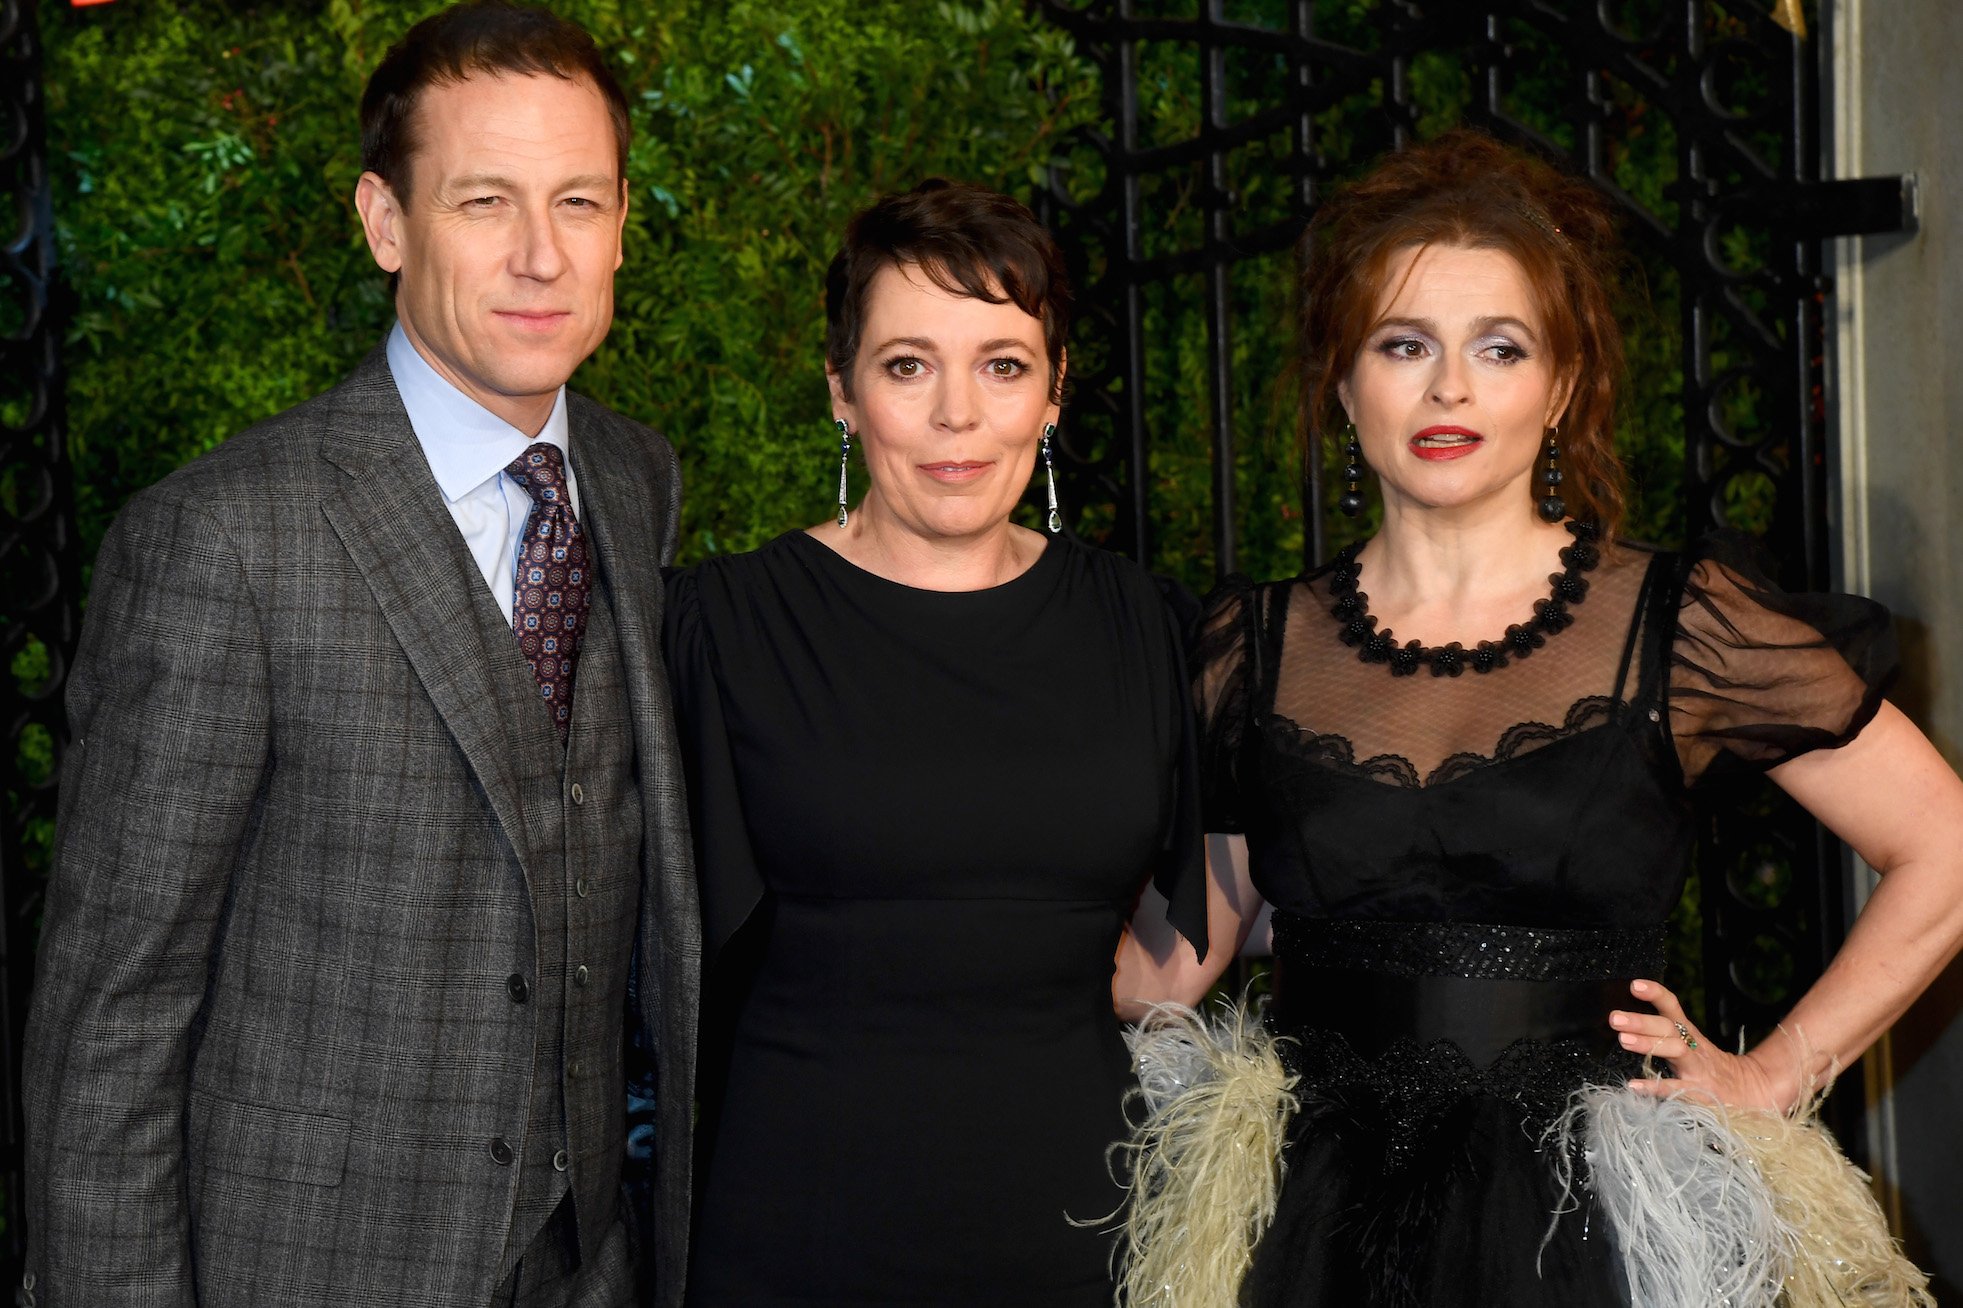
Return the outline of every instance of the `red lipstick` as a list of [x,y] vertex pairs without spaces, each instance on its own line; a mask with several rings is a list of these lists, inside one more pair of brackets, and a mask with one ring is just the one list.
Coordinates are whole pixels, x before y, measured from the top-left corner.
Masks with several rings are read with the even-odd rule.
[[1467,457],[1483,445],[1484,436],[1471,429],[1454,425],[1437,425],[1420,430],[1410,439],[1409,448],[1416,457],[1430,461],[1441,461]]

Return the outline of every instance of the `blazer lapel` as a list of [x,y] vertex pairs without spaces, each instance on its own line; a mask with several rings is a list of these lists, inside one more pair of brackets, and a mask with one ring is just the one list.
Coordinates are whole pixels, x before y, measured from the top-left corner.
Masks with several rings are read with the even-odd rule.
[[612,423],[583,400],[571,410],[571,439],[584,527],[593,538],[613,610],[629,694],[650,842],[645,854],[655,875],[657,927],[664,960],[676,978],[693,978],[699,967],[699,909],[686,802],[669,685],[662,653],[663,604],[662,554],[673,539],[663,520],[676,512],[676,488],[660,481],[661,456],[631,443],[641,428]]
[[492,621],[495,606],[442,498],[378,349],[335,395],[344,402],[328,420],[321,454],[348,476],[323,502],[323,511],[366,581],[394,635],[482,785],[529,878],[532,860],[514,762],[514,740],[508,724],[537,705],[516,695],[495,661],[518,659],[509,630]]
[[673,542],[680,487],[664,481],[660,468],[671,465],[665,452],[645,448],[646,428],[622,422],[576,395],[569,397],[570,436],[584,530],[591,536],[612,607],[632,713],[645,818],[644,866],[649,876],[641,907],[637,999],[657,1050],[656,1209],[651,1243],[655,1265],[664,1268],[660,1304],[674,1302],[687,1265],[692,1162],[691,1152],[701,960],[699,905],[679,751],[661,643],[665,596],[660,571]]
[[[600,422],[584,421],[580,406],[569,412],[569,441],[578,482],[581,527],[592,539],[614,613],[614,619],[637,702],[644,691],[649,653],[658,647],[659,612],[654,610],[660,591],[658,540],[653,534],[647,498],[652,491],[633,459],[618,447],[616,434]],[[645,457],[637,462],[644,469]]]

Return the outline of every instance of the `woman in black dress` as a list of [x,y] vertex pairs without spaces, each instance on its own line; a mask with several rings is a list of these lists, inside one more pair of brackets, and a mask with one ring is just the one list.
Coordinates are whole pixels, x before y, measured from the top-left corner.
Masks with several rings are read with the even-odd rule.
[[[1249,1229],[1268,1225],[1238,1292],[1248,1305],[1734,1306],[1792,1302],[1922,1303],[1919,1275],[1893,1254],[1863,1188],[1844,1186],[1845,1220],[1814,1217],[1782,1183],[1773,1116],[1724,1121],[1696,1101],[1786,1115],[1869,1046],[1955,953],[1963,932],[1963,786],[1909,721],[1880,697],[1892,656],[1886,612],[1861,598],[1780,594],[1739,539],[1720,537],[1682,555],[1639,548],[1616,537],[1621,481],[1609,440],[1620,348],[1606,288],[1612,236],[1605,206],[1585,185],[1471,133],[1398,154],[1321,210],[1310,236],[1304,286],[1305,387],[1315,427],[1349,447],[1345,510],[1357,512],[1365,464],[1382,485],[1382,530],[1305,577],[1257,585],[1234,580],[1211,601],[1199,660],[1206,826],[1245,849],[1211,964],[1166,968],[1145,997],[1195,1001],[1264,899],[1273,908],[1277,1030],[1295,1107],[1277,1196],[1265,1170],[1245,1211]],[[1762,769],[1885,875],[1832,965],[1765,1042],[1739,1056],[1714,1046],[1660,982],[1664,924],[1681,891],[1693,835],[1686,790],[1706,777]],[[1140,1202],[1184,1202],[1163,1163],[1180,1137],[1148,1137]],[[1230,1266],[1183,1308],[1224,1308],[1244,1267]],[[1148,1239],[1140,1265],[1178,1265],[1180,1252]],[[1165,1304],[1148,1269],[1131,1304]],[[1641,1075],[1648,1056],[1668,1065],[1670,1080]],[[1863,1222],[1877,1248],[1847,1252]],[[1556,1128],[1580,1087],[1583,1108]]]
[[698,1308],[898,1304],[1102,1308],[1112,1300],[1108,1217],[1121,1203],[1105,1154],[1123,1135],[1129,1061],[1112,1005],[1114,952],[1148,879],[1172,931],[1203,941],[1203,878],[1180,636],[1153,579],[1125,561],[1058,536],[1010,523],[1058,418],[1070,297],[1054,242],[1022,205],[977,188],[932,181],[859,214],[827,278],[828,368],[838,433],[863,451],[871,487],[849,511],[842,478],[837,519],[677,575],[670,588],[667,640],[694,811],[708,956],[702,1190],[691,1282]]

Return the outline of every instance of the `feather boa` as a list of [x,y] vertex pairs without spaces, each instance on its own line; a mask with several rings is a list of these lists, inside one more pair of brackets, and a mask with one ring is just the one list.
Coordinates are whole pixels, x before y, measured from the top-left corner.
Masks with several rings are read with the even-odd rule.
[[1612,1228],[1633,1303],[1650,1308],[1699,1308],[1720,1302],[1738,1308],[1935,1308],[1925,1276],[1901,1254],[1862,1173],[1846,1159],[1817,1117],[1823,1089],[1790,1115],[1750,1109],[1732,1110],[1685,1094],[1659,1099],[1617,1087],[1587,1086],[1551,1129],[1564,1195],[1573,1194],[1573,1158],[1577,1144],[1587,1163],[1586,1186],[1602,1206]]
[[1159,1005],[1127,1037],[1138,1073],[1145,1116],[1128,1141],[1115,1147],[1130,1192],[1120,1275],[1129,1308],[1233,1308],[1255,1246],[1273,1218],[1282,1174],[1282,1147],[1296,1103],[1294,1083],[1257,1011],[1245,1004],[1225,1005],[1213,1020],[1181,1005]]
[[[1633,1303],[1657,1308],[1935,1308],[1925,1276],[1902,1255],[1861,1172],[1846,1159],[1817,1117],[1822,1089],[1791,1114],[1727,1109],[1690,1096],[1651,1097],[1616,1086],[1582,1086],[1547,1132],[1563,1199],[1557,1223],[1585,1187],[1609,1222]],[[1245,1004],[1226,1004],[1211,1018],[1179,1005],[1160,1005],[1128,1036],[1146,1116],[1113,1154],[1130,1192],[1119,1273],[1129,1308],[1234,1308],[1257,1243],[1274,1218],[1283,1171],[1282,1146],[1299,1103],[1295,1084],[1258,1012]]]

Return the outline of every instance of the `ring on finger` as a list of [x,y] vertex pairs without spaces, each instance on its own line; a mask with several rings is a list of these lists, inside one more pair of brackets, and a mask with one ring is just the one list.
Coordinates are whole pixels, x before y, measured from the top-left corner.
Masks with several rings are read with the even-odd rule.
[[1699,1048],[1698,1043],[1687,1026],[1680,1022],[1673,1022],[1672,1024],[1688,1049],[1693,1051]]

